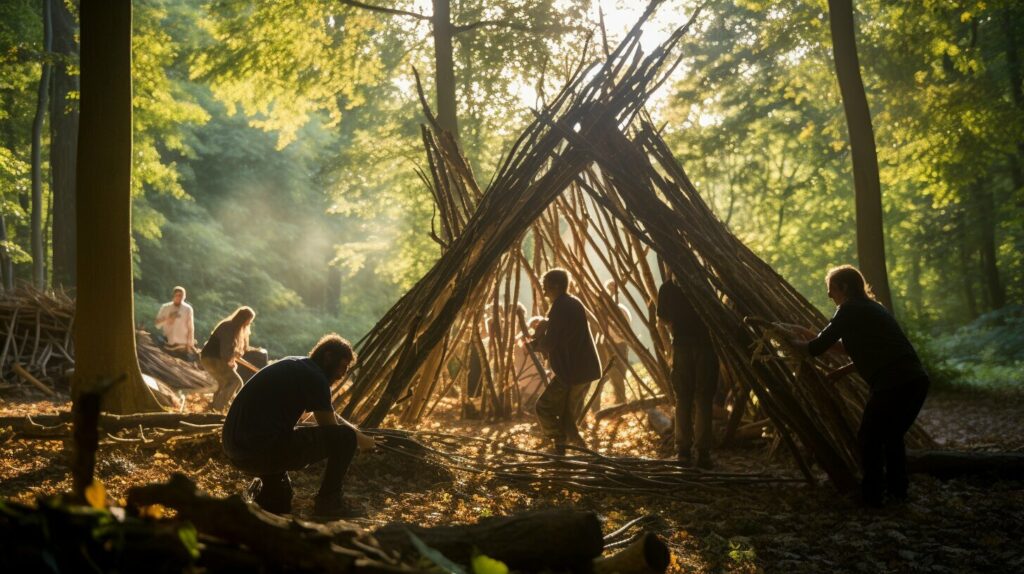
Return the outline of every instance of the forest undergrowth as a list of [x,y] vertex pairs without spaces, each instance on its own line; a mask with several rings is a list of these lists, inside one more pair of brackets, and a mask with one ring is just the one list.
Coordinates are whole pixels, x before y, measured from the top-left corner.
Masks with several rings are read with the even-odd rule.
[[[643,496],[585,492],[504,482],[486,474],[473,474],[421,464],[386,451],[358,456],[346,481],[346,495],[366,516],[355,521],[369,528],[396,520],[428,525],[476,521],[480,518],[548,507],[572,507],[597,511],[607,533],[640,516],[653,515],[645,524],[662,535],[673,551],[672,572],[950,572],[1019,572],[1024,570],[1024,548],[1019,543],[1024,527],[1024,487],[1021,482],[965,479],[943,481],[915,474],[908,503],[876,510],[863,510],[839,495],[822,479],[819,485],[791,484],[728,487],[701,493],[695,503],[668,496]],[[100,445],[97,472],[115,505],[132,485],[165,481],[173,472],[183,472],[207,492],[221,496],[242,492],[250,478],[228,466],[216,435],[203,438],[183,438],[155,447],[133,443]],[[930,396],[920,420],[941,446],[958,449],[1024,451],[1024,391],[1015,388],[979,389],[941,389]],[[0,437],[0,497],[31,503],[35,498],[70,489],[62,441],[13,439]],[[588,426],[589,447],[608,455],[660,457],[669,453],[640,413]],[[443,405],[420,429],[478,437],[520,448],[540,448],[533,417],[525,414],[503,423],[457,420],[455,405]],[[783,454],[768,459],[764,445],[716,451],[717,469],[741,472],[763,471],[794,475]],[[295,511],[299,516],[309,514],[321,467],[293,473],[296,493]],[[53,412],[69,405],[49,402],[23,403],[0,403],[0,416]],[[197,398],[188,410],[203,410],[206,401]]]

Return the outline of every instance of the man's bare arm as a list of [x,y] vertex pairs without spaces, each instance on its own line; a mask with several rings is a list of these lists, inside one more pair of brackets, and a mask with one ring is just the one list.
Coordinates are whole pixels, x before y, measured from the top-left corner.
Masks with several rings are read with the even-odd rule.
[[314,411],[313,415],[319,426],[334,426],[343,425],[352,428],[356,435],[357,443],[358,448],[362,451],[367,451],[373,449],[376,445],[375,440],[364,433],[356,426],[335,413],[333,410],[324,410],[320,411]]

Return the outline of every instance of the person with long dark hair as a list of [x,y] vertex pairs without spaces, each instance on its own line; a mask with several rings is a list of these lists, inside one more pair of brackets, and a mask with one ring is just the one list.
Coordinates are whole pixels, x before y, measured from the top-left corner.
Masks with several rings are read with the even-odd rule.
[[221,411],[226,409],[230,401],[242,386],[243,382],[236,370],[236,361],[248,350],[250,329],[256,312],[248,306],[240,306],[228,317],[219,322],[210,335],[201,352],[201,366],[214,378],[218,386],[211,404],[212,410]]
[[890,312],[876,300],[860,271],[849,264],[830,269],[826,277],[828,295],[838,308],[828,325],[814,338],[808,341],[793,339],[791,344],[815,357],[834,347],[850,356],[852,362],[828,374],[829,380],[835,380],[855,370],[868,382],[870,390],[858,434],[862,458],[862,501],[865,506],[881,507],[884,493],[896,501],[907,498],[908,484],[904,436],[914,422],[924,403],[930,383],[929,377],[912,345]]

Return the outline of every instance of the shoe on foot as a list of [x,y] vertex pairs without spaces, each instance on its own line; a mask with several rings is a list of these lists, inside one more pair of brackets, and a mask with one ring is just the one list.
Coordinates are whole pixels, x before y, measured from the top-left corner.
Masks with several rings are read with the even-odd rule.
[[359,517],[365,515],[365,512],[353,506],[339,492],[324,496],[318,495],[314,500],[314,504],[312,517],[319,519],[338,519]]
[[682,467],[689,468],[693,466],[693,462],[692,457],[689,451],[676,453],[676,460]]
[[698,452],[696,466],[701,469],[706,470],[712,470],[714,467],[709,451],[703,450]]
[[566,443],[558,441],[554,441],[551,448],[551,452],[556,455],[561,456],[566,456]]
[[293,494],[289,480],[286,476],[282,481],[265,481],[260,478],[253,479],[243,496],[244,501],[257,505],[265,511],[276,514],[286,514],[291,512]]

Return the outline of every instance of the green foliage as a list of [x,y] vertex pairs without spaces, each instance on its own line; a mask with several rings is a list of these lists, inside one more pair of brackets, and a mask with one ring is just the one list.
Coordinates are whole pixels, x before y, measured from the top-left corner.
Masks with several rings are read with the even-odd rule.
[[[921,329],[948,328],[991,306],[992,277],[982,272],[986,245],[994,246],[1001,283],[1010,301],[1021,301],[1021,194],[1007,171],[1021,156],[1016,144],[1024,130],[1024,111],[1010,96],[1003,17],[1019,37],[1024,19],[1020,9],[1004,3],[911,3],[877,0],[857,5],[858,49],[873,116],[883,194],[888,267],[899,316]],[[699,40],[685,45],[684,75],[674,86],[668,106],[655,112],[669,122],[665,133],[702,192],[729,227],[822,309],[830,309],[820,279],[830,265],[856,261],[852,174],[846,139],[846,124],[835,79],[826,3],[789,0],[781,3],[729,2],[712,6]]]
[[[925,352],[934,358],[933,364],[942,369],[939,383],[962,383],[985,386],[1019,386],[1024,380],[1024,305],[1012,305],[985,314],[950,334],[934,338],[923,345]],[[932,367],[931,372],[934,378],[936,369]]]

